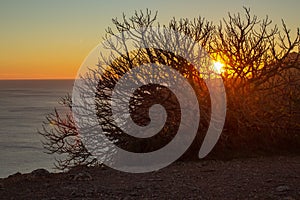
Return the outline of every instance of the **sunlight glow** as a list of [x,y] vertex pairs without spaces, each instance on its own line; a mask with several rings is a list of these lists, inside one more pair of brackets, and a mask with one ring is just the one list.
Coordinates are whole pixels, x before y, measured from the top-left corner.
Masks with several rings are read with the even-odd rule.
[[224,65],[224,64],[220,62],[216,61],[214,61],[213,65],[213,69],[216,73],[220,74],[224,72],[224,67],[223,69]]

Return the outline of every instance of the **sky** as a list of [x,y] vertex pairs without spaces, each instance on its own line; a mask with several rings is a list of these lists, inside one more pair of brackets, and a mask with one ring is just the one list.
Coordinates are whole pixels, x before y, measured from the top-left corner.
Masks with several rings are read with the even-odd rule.
[[289,28],[296,33],[296,28],[300,26],[300,19],[299,14],[300,0],[228,0],[224,1],[210,0],[146,0],[118,0],[45,0],[0,0],[0,79],[71,79],[75,78],[77,71],[89,52],[101,42],[107,27],[112,26],[111,18],[121,18],[123,13],[130,17],[136,10],[144,10],[147,8],[153,11],[158,11],[158,22],[165,25],[172,18],[192,18],[200,16],[217,23],[230,12],[232,13],[243,12],[243,6],[249,7],[252,13],[263,19],[267,14],[274,24],[280,24],[282,19],[284,19]]

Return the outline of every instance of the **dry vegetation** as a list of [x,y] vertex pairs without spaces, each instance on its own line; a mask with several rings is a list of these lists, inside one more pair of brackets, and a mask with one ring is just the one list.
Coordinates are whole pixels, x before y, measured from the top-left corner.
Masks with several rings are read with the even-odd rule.
[[[239,14],[235,15],[230,15],[217,25],[200,17],[191,20],[187,19],[173,19],[166,27],[175,31],[182,32],[192,38],[204,48],[212,58],[225,64],[225,71],[222,75],[226,90],[227,98],[227,115],[225,125],[220,139],[211,156],[222,156],[226,153],[244,151],[249,153],[287,151],[299,153],[300,139],[300,89],[300,60],[299,56],[300,44],[300,35],[299,30],[293,37],[283,21],[280,29],[267,18],[261,20],[251,15],[250,10],[245,8],[243,16]],[[206,85],[200,75],[189,62],[180,56],[158,49],[141,48],[127,54],[116,57],[111,65],[111,71],[104,73],[98,84],[98,90],[96,94],[99,121],[108,137],[117,145],[125,149],[136,152],[147,152],[160,148],[173,138],[179,126],[178,121],[180,114],[176,97],[168,89],[158,85],[146,85],[137,90],[131,98],[131,114],[134,121],[138,124],[143,125],[149,123],[148,108],[155,103],[161,103],[166,109],[168,114],[167,123],[160,133],[148,139],[138,139],[127,135],[113,123],[111,112],[108,101],[111,97],[110,93],[104,92],[113,89],[119,78],[130,69],[144,63],[158,63],[168,65],[180,72],[189,82],[197,93],[201,114],[198,134],[194,142],[187,152],[183,155],[182,159],[192,159],[196,158],[210,119],[210,100]],[[72,104],[70,95],[62,98],[62,104],[69,108],[69,113],[66,115],[57,111],[47,116],[43,130],[39,132],[45,137],[44,147],[52,154],[61,154],[65,156],[55,164],[58,169],[68,169],[78,165],[93,165],[97,163],[81,142],[72,117]],[[107,37],[118,34],[123,31],[138,30],[138,27],[147,27],[156,26],[156,15],[148,11],[138,12],[130,18],[123,16],[122,20],[114,19],[115,29],[107,28]],[[111,51],[118,51],[117,47],[112,44],[108,44]],[[156,41],[163,45],[168,45],[168,42]],[[126,42],[120,41],[122,45],[126,46]],[[142,35],[131,35],[136,38]]]

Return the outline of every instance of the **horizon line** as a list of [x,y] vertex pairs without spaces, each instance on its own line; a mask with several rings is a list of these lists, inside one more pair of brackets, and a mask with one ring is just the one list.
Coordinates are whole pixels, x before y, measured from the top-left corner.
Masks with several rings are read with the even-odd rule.
[[53,80],[74,80],[77,78],[3,78],[5,79],[0,78],[0,81],[28,81],[26,80],[31,81],[37,80],[35,81],[41,80],[39,81],[46,80],[50,80],[48,81]]

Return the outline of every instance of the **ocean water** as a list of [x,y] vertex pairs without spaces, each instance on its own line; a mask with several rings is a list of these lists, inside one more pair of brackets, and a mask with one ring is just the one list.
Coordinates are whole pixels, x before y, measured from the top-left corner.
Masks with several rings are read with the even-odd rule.
[[8,80],[1,80],[0,83],[0,177],[6,177],[9,175],[17,172],[26,173],[38,168],[44,168],[55,172],[53,163],[55,162],[54,157],[45,153],[41,141],[44,138],[38,134],[37,130],[42,128],[42,123],[45,119],[45,116],[56,108],[62,108],[58,103],[59,99],[72,91],[73,84],[73,80]]

